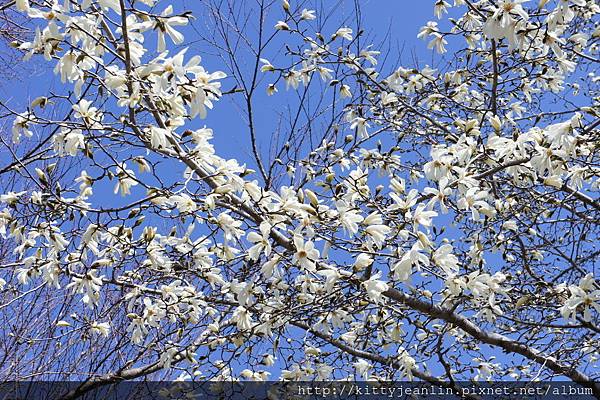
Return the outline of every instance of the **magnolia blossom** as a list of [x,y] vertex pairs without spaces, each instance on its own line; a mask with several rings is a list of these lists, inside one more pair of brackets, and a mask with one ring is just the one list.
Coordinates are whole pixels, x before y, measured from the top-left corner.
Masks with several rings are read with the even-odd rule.
[[514,35],[518,21],[516,17],[520,17],[524,21],[528,20],[529,16],[521,4],[522,4],[530,0],[501,0],[498,4],[498,6],[494,8],[494,12],[487,20],[484,27],[484,32],[490,39],[500,39],[506,37],[508,37],[513,47],[518,39]]
[[105,337],[108,337],[110,333],[110,325],[107,321],[103,323],[93,322],[91,326],[91,330],[95,333],[100,334]]
[[447,8],[450,7],[450,4],[443,0],[437,0],[434,6],[434,15],[439,19],[441,19],[443,14],[447,12]]
[[413,225],[415,230],[419,227],[417,226],[431,227],[432,223],[432,218],[437,217],[438,213],[434,211],[427,211],[425,205],[421,204],[417,206],[417,207],[414,213],[410,211],[406,213],[405,217],[409,220],[413,220]]
[[373,276],[367,280],[362,283],[363,286],[369,297],[376,303],[381,302],[383,298],[382,294],[390,288],[385,282],[377,279],[381,277],[381,273],[378,273]]
[[373,258],[367,254],[365,253],[360,253],[356,258],[354,265],[354,269],[359,271],[364,269],[369,266],[373,263]]
[[116,176],[117,176],[118,181],[114,188],[114,192],[115,194],[119,192],[123,196],[130,194],[130,188],[133,186],[139,185],[132,170],[128,169],[126,164],[122,164],[124,165],[118,167]]
[[102,127],[99,123],[102,118],[102,113],[98,111],[96,107],[91,106],[91,102],[87,100],[82,100],[77,104],[73,105],[74,117],[82,119],[88,128],[92,128],[96,129]]
[[183,193],[183,194],[176,195],[169,198],[169,200],[173,202],[181,213],[187,213],[195,211],[197,208],[196,202],[187,194]]
[[381,215],[375,212],[366,217],[363,221],[363,224],[367,226],[365,230],[368,235],[372,238],[377,247],[382,247],[387,235],[391,232],[391,228],[383,224],[383,221]]
[[224,237],[226,241],[230,241],[235,239],[241,236],[243,232],[240,228],[242,222],[231,217],[229,213],[225,212],[218,215],[216,223],[220,226],[224,233]]
[[357,135],[362,139],[366,139],[369,137],[367,129],[369,126],[366,119],[364,118],[358,117],[353,120],[351,126],[350,124],[350,129],[356,129]]
[[305,9],[302,10],[300,18],[303,20],[312,20],[316,19],[316,15],[314,10],[309,10],[305,8]]
[[489,195],[487,191],[483,191],[476,187],[473,187],[467,191],[464,197],[460,198],[457,204],[459,208],[471,211],[473,220],[478,221],[482,220],[481,214],[490,217],[494,216],[496,212],[494,208],[485,201]]
[[338,205],[339,217],[340,222],[348,234],[352,236],[358,232],[359,228],[358,224],[363,221],[364,218],[355,210],[350,207],[345,203],[341,203]]
[[102,280],[103,276],[97,277],[97,271],[93,270],[82,277],[73,277],[72,282],[67,285],[66,288],[73,288],[73,291],[84,294],[82,301],[90,307],[94,307],[98,302],[100,297],[99,293],[103,284]]
[[275,26],[275,29],[280,30],[289,30],[289,27],[287,23],[283,21],[278,21]]
[[269,256],[272,248],[270,242],[269,238],[271,230],[271,225],[266,221],[260,224],[260,230],[261,234],[254,232],[250,232],[247,236],[248,240],[255,244],[248,251],[249,258],[254,260],[258,259],[261,253],[264,253],[265,256]]
[[325,291],[329,293],[334,287],[336,283],[340,280],[342,276],[337,269],[327,269],[326,270],[322,270],[318,271],[318,274],[324,276],[326,279],[324,287]]
[[17,116],[13,122],[12,131],[12,139],[13,143],[18,144],[20,141],[21,135],[25,135],[26,137],[30,137],[34,134],[29,128],[29,123],[30,115],[25,113]]
[[443,35],[436,32],[431,35],[434,38],[429,42],[428,47],[430,49],[435,49],[437,53],[442,54],[447,52],[445,45],[448,44],[447,40],[445,39]]
[[157,31],[158,36],[157,47],[157,51],[161,52],[165,51],[166,47],[165,32],[175,44],[181,44],[184,40],[184,36],[173,27],[188,25],[188,19],[182,16],[172,16],[173,12],[173,7],[170,5],[161,12],[161,16],[154,21],[150,21],[142,25],[142,29],[152,29]]
[[298,235],[294,235],[294,244],[296,251],[293,256],[292,262],[298,265],[303,269],[307,271],[314,272],[316,271],[316,262],[318,261],[320,254],[319,250],[315,249],[314,243],[311,241],[304,241],[302,237]]
[[433,21],[429,21],[426,25],[421,28],[419,33],[417,36],[418,38],[423,39],[432,34],[438,32],[438,23]]
[[343,38],[350,41],[352,40],[352,36],[353,30],[347,27],[343,27],[338,29],[332,37],[333,39],[338,38]]
[[356,370],[358,375],[362,377],[362,379],[367,380],[369,376],[369,371],[370,371],[372,367],[370,363],[363,359],[361,359],[356,362],[352,364]]
[[30,9],[30,5],[29,0],[17,0],[16,3],[16,7],[19,11],[28,12]]
[[453,192],[449,186],[449,182],[447,178],[443,176],[438,183],[439,187],[438,189],[432,188],[425,188],[423,192],[426,194],[431,195],[432,197],[427,206],[431,208],[437,203],[439,203],[441,209],[444,214],[447,214],[449,210],[446,201],[450,196]]
[[413,373],[417,368],[416,360],[412,357],[404,347],[400,347],[397,358],[402,366],[402,374],[409,380],[413,380]]
[[280,256],[275,256],[263,264],[261,268],[261,272],[267,279],[273,276],[277,271],[276,266],[277,268],[277,265],[280,260]]
[[0,195],[0,202],[8,205],[12,205],[16,204],[20,197],[27,193],[26,191],[16,192],[11,191],[7,193]]
[[168,137],[173,136],[169,130],[152,126],[150,129],[150,142],[153,148],[159,149],[162,148],[167,148],[171,147],[168,140]]
[[448,275],[454,275],[458,273],[459,266],[458,265],[458,258],[452,253],[453,249],[452,245],[448,244],[444,244],[434,251],[432,258],[435,264],[442,268],[443,271]]
[[340,94],[342,98],[351,98],[352,96],[352,94],[348,85],[342,84],[340,87]]
[[403,254],[399,261],[395,262],[392,267],[392,271],[394,272],[394,278],[402,282],[406,282],[410,281],[412,275],[414,265],[418,268],[429,265],[429,257],[422,252],[426,250],[420,240],[414,243],[409,251]]
[[592,274],[588,274],[581,279],[578,286],[570,285],[568,288],[571,294],[570,298],[568,299],[560,309],[561,315],[564,317],[562,318],[576,320],[577,313],[582,312],[583,321],[590,322],[592,318],[592,311],[600,312],[600,289],[597,289],[595,281]]

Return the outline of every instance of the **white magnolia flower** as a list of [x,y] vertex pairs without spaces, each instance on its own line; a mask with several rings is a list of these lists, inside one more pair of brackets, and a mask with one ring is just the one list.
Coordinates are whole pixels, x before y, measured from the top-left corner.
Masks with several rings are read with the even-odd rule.
[[341,98],[351,98],[352,96],[349,85],[343,84],[340,87],[340,92]]
[[364,139],[368,139],[369,135],[367,129],[370,126],[365,118],[360,117],[356,117],[352,122],[350,126],[350,129],[356,129],[357,134],[359,138]]
[[[411,189],[405,199],[403,199],[395,193],[389,193],[389,196],[394,200],[395,204],[393,204],[388,208],[391,210],[399,210],[406,211],[415,205],[417,201],[419,196],[419,192],[415,189]],[[400,190],[404,191],[404,182],[399,189]]]
[[406,282],[410,281],[413,271],[413,267],[417,267],[418,270],[422,266],[429,266],[429,259],[426,254],[422,253],[425,250],[421,240],[414,243],[409,251],[403,254],[399,261],[393,264],[392,268],[391,268],[394,273],[394,278],[402,282]]
[[153,126],[150,129],[150,143],[154,149],[162,149],[160,148],[166,149],[171,147],[168,138],[172,136],[171,131],[161,128]]
[[269,84],[267,87],[267,94],[268,96],[272,96],[274,93],[278,92],[278,91],[277,87],[273,84]]
[[322,363],[318,363],[320,364],[317,364],[317,371],[316,369],[317,376],[317,380],[323,380],[321,381],[329,380],[331,379],[333,372],[333,367],[330,365]]
[[61,233],[57,232],[50,232],[48,235],[48,239],[49,241],[57,252],[59,252],[65,250],[69,244],[69,241],[64,238],[64,237]]
[[435,49],[438,54],[442,54],[447,52],[445,45],[449,43],[447,41],[442,34],[436,32],[432,34],[433,38],[428,44],[428,48],[431,49],[435,48]]
[[120,5],[118,0],[99,0],[98,3],[102,8],[107,9],[109,8],[113,10],[119,14],[121,13]]
[[262,58],[261,57],[260,61],[263,65],[261,67],[261,72],[270,72],[275,71],[275,67],[271,64],[269,60]]
[[386,239],[387,235],[391,233],[391,228],[383,224],[383,220],[380,214],[376,212],[374,212],[367,216],[362,223],[368,227],[365,230],[368,235],[370,236],[377,246],[381,248]]
[[18,201],[20,197],[27,193],[26,191],[16,192],[10,191],[5,194],[0,195],[0,203],[4,203],[8,205],[14,205]]
[[341,277],[341,275],[337,269],[326,269],[318,271],[318,274],[324,276],[326,279],[325,283],[324,288],[327,293],[330,293],[333,288],[337,282]]
[[85,147],[84,136],[81,130],[75,129],[67,133],[64,137],[64,149],[66,153],[72,156],[76,155],[79,149],[83,149]]
[[583,312],[583,320],[589,323],[592,319],[592,310],[596,310],[596,313],[600,313],[600,289],[596,289],[595,281],[592,274],[588,274],[580,280],[579,285],[572,285],[568,288],[571,294],[571,296],[560,309],[561,315],[566,319],[576,320],[576,317],[579,312]]
[[372,65],[377,65],[378,61],[375,57],[381,53],[380,51],[373,50],[369,50],[367,49],[371,47],[369,45],[366,50],[362,50],[359,54],[359,56],[363,58],[367,61]]
[[563,181],[561,177],[558,175],[553,175],[545,178],[544,179],[544,184],[550,186],[560,189],[563,185]]
[[287,23],[283,21],[278,21],[275,26],[275,29],[280,30],[288,30],[290,29]]
[[383,292],[387,291],[390,287],[384,281],[378,280],[381,276],[381,272],[380,272],[368,278],[370,279],[365,281],[362,284],[370,299],[376,303],[380,303],[383,297]]
[[93,333],[99,334],[105,337],[108,337],[110,332],[110,324],[107,322],[102,323],[94,322],[91,325],[91,329]]
[[166,50],[166,46],[165,33],[169,36],[173,43],[178,45],[183,43],[185,37],[173,27],[180,26],[184,26],[188,24],[188,18],[181,16],[172,16],[173,12],[173,6],[169,5],[161,14],[159,17],[153,20],[140,24],[140,28],[143,30],[151,29],[157,31],[158,36],[157,45],[157,50],[160,54]]
[[429,188],[425,188],[423,192],[428,195],[432,196],[431,200],[428,203],[428,208],[433,208],[436,203],[439,203],[441,209],[444,214],[448,213],[448,208],[446,204],[446,201],[451,194],[452,196],[452,189],[449,185],[448,178],[444,176],[440,179],[438,183],[439,187],[438,189],[427,187]]
[[21,134],[27,137],[32,137],[33,133],[29,128],[29,124],[33,116],[28,113],[22,113],[17,116],[13,122],[12,131],[12,140],[14,144],[20,143]]
[[457,274],[459,269],[458,262],[458,258],[452,253],[453,249],[453,246],[449,244],[444,244],[434,251],[432,258],[435,264],[442,268],[443,271],[448,275],[453,275]]
[[260,225],[260,229],[261,235],[253,231],[247,234],[247,239],[254,244],[248,251],[248,255],[251,260],[257,260],[263,252],[265,256],[269,256],[271,251],[271,246],[269,238],[271,231],[271,225],[267,221],[263,221]]
[[224,237],[227,242],[240,238],[243,234],[243,230],[240,229],[242,221],[235,219],[227,212],[223,212],[217,217],[216,221],[219,226],[224,232]]
[[179,350],[176,346],[171,343],[169,343],[163,351],[162,351],[159,362],[162,366],[163,368],[167,369],[171,368],[173,361],[178,354]]
[[246,330],[250,329],[253,325],[252,316],[250,312],[244,307],[238,306],[235,310],[232,316],[232,320],[236,323],[237,328],[240,330]]
[[115,194],[119,192],[124,196],[130,194],[130,187],[138,185],[134,172],[132,170],[128,169],[126,164],[122,164],[124,165],[118,167],[116,175],[118,180],[117,184],[115,185],[114,192]]
[[404,337],[406,333],[404,332],[402,328],[403,324],[402,322],[398,322],[393,324],[391,328],[387,331],[387,333],[390,339],[395,342],[402,342]]
[[265,354],[264,353],[261,363],[262,364],[268,367],[273,366],[275,362],[275,357],[271,354],[267,354],[269,353]]
[[302,10],[300,18],[303,20],[312,20],[316,19],[316,17],[315,10],[309,10],[305,8],[305,9]]
[[373,263],[373,258],[369,255],[365,253],[360,253],[356,258],[354,265],[354,269],[357,271],[361,271]]
[[450,4],[443,0],[437,0],[434,6],[434,15],[439,19],[441,19],[444,13],[448,13],[447,8],[450,7]]
[[367,380],[369,377],[369,372],[372,368],[371,364],[365,360],[364,359],[360,359],[359,361],[353,363],[353,365],[356,370],[358,375],[359,375],[363,378],[361,379]]
[[516,221],[514,220],[507,220],[509,221],[505,221],[502,225],[502,228],[508,230],[515,232],[519,231],[518,230],[518,225]]
[[184,193],[180,193],[182,194],[171,196],[169,199],[169,201],[173,202],[181,213],[188,213],[196,211],[197,205],[195,201],[188,195]]
[[[530,0],[502,0],[498,2],[497,7],[493,8],[494,12],[486,21],[483,30],[484,34],[490,39],[497,39],[508,38],[510,48],[513,49],[521,42],[516,34],[517,28],[517,24],[525,24],[530,17],[521,4]],[[522,20],[517,20],[518,16]]]
[[402,366],[401,371],[404,376],[409,380],[413,380],[413,372],[417,369],[417,365],[416,361],[408,352],[404,347],[400,347],[398,351],[398,359]]
[[479,358],[475,358],[472,360],[478,364],[477,369],[477,373],[473,379],[476,381],[490,381],[495,371],[499,364],[495,364],[488,362],[484,361]]
[[418,35],[417,34],[417,38],[421,39],[425,39],[430,35],[439,31],[438,27],[438,23],[433,21],[429,21],[425,26],[421,27],[421,28]]
[[339,220],[345,231],[350,237],[354,236],[358,231],[358,224],[363,221],[364,218],[359,214],[358,210],[350,207],[347,203],[343,201],[339,201],[337,204],[339,215]]
[[436,217],[438,214],[436,211],[426,210],[426,205],[420,203],[412,214],[409,210],[405,215],[406,220],[412,220],[413,222],[414,229],[417,230],[418,226],[431,227],[432,223],[432,218]]
[[261,272],[264,276],[267,279],[272,277],[277,271],[277,266],[280,260],[280,256],[276,255],[275,256],[270,259],[270,260],[263,264],[261,268]]
[[293,239],[296,250],[293,256],[292,262],[298,265],[302,268],[307,271],[314,272],[316,271],[316,262],[319,258],[320,254],[319,250],[316,249],[312,241],[306,241],[299,235],[294,235],[294,239]]
[[16,0],[16,7],[18,11],[25,12],[29,12],[30,8],[30,4],[29,0]]
[[82,301],[90,307],[94,307],[98,302],[100,298],[100,290],[103,284],[102,280],[103,276],[97,276],[97,270],[90,270],[88,273],[81,277],[72,276],[72,282],[67,285],[66,288],[73,288],[74,293],[75,292],[84,294]]
[[101,116],[101,114],[96,107],[91,106],[91,102],[87,100],[83,99],[79,103],[72,106],[72,108],[75,112],[74,117],[83,119],[86,124],[90,127],[94,127]]
[[347,27],[342,27],[341,29],[340,27],[332,37],[332,39],[335,39],[339,37],[351,41],[352,39],[352,29]]
[[470,210],[472,214],[472,219],[475,221],[479,221],[483,220],[481,214],[482,214],[488,217],[493,217],[496,213],[496,209],[485,201],[488,197],[489,193],[476,187],[468,189],[463,198],[462,196],[457,203],[459,209]]

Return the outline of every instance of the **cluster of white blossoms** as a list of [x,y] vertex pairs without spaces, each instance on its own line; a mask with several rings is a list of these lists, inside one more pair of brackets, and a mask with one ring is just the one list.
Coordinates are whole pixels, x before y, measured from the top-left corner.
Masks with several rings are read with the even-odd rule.
[[[208,72],[188,48],[171,50],[186,41],[183,33],[192,16],[165,1],[69,0],[49,2],[17,0],[17,9],[30,17],[37,28],[34,39],[17,46],[31,57],[43,55],[63,82],[73,85],[68,116],[60,121],[44,114],[48,98],[15,115],[11,136],[15,145],[49,136],[49,147],[40,160],[23,160],[17,169],[29,183],[25,190],[0,195],[0,234],[12,242],[16,281],[0,280],[0,290],[38,284],[74,293],[80,300],[59,312],[54,325],[73,337],[85,331],[110,341],[117,331],[141,352],[139,358],[167,368],[185,362],[197,376],[210,372],[217,379],[230,379],[236,374],[227,364],[203,353],[236,354],[238,347],[263,361],[238,373],[242,380],[268,380],[277,354],[285,354],[299,337],[323,344],[305,347],[301,358],[290,357],[279,375],[283,379],[324,379],[352,375],[364,379],[409,378],[434,379],[429,368],[436,347],[461,346],[463,351],[487,353],[472,341],[498,347],[540,364],[540,353],[507,336],[534,323],[534,317],[549,318],[548,329],[582,321],[597,332],[600,296],[594,277],[577,263],[598,261],[589,243],[584,243],[580,260],[564,252],[563,245],[575,247],[567,233],[576,230],[597,236],[599,203],[598,98],[576,99],[575,90],[594,92],[568,80],[582,77],[577,62],[598,64],[600,28],[590,22],[600,11],[594,0],[544,1],[528,10],[525,0],[435,1],[434,14],[439,20],[453,7],[463,13],[446,32],[437,22],[430,22],[417,34],[439,53],[447,52],[453,36],[463,36],[468,46],[452,69],[398,67],[384,78],[377,69],[380,52],[354,39],[363,34],[345,26],[309,35],[316,12],[283,1],[283,19],[274,25],[274,34],[299,38],[298,50],[290,51],[291,66],[278,66],[259,53],[268,95],[275,95],[280,79],[288,89],[312,88],[315,73],[339,114],[330,131],[300,158],[284,164],[290,184],[274,186],[255,178],[252,170],[235,160],[219,157],[212,144],[212,128],[190,128],[222,95],[223,72]],[[497,365],[476,357],[479,380],[499,374]],[[539,110],[561,92],[574,110]],[[60,172],[72,158],[81,166],[75,177]],[[571,368],[543,362],[555,374],[575,375]],[[336,351],[348,355],[346,365],[327,363]],[[466,377],[469,368],[444,366],[447,374]],[[546,257],[562,257],[567,272],[560,272]],[[108,181],[116,196],[100,196]],[[68,319],[70,306],[82,315]],[[564,354],[558,343],[547,350]],[[597,358],[597,348],[581,358]],[[471,319],[492,331],[484,333]],[[156,40],[157,52],[147,47]]]

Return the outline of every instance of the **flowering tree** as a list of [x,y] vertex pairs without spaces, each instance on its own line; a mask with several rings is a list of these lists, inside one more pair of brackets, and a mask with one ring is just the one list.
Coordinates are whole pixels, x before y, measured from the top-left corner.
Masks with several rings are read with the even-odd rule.
[[[330,14],[325,1],[319,12],[294,3],[204,1],[195,14],[168,0],[17,0],[14,6],[36,26],[33,39],[18,44],[28,59],[49,61],[64,84],[64,93],[49,93],[19,111],[3,101],[3,112],[11,118],[13,132],[2,140],[0,231],[5,251],[0,262],[1,376],[7,379],[81,379],[81,392],[101,384],[144,377],[179,377],[183,379],[308,380],[353,377],[357,379],[417,379],[450,385],[457,380],[568,378],[591,388],[600,396],[597,341],[600,330],[600,289],[594,278],[599,258],[600,111],[598,107],[599,7],[594,0],[473,0],[435,1],[432,9],[439,22],[428,22],[417,35],[441,56],[440,66],[382,66],[380,50],[368,43],[360,18],[331,28],[319,13]],[[221,97],[232,97],[245,120],[253,161],[247,166],[217,154],[210,142],[218,127],[196,127]],[[289,115],[280,115],[266,133],[260,133],[255,109],[265,93],[289,102]],[[206,70],[200,57],[182,46],[190,24],[206,46],[222,57],[224,72]],[[271,135],[269,151],[260,146],[265,135]]]

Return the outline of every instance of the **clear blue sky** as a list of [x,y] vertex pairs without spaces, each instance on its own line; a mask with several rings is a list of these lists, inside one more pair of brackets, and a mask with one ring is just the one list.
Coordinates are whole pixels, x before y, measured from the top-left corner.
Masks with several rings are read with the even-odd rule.
[[[416,38],[420,28],[433,18],[433,1],[389,0],[360,0],[366,40],[362,42],[365,46],[372,43],[375,49],[387,52],[386,74],[400,65],[396,62],[399,57],[403,65],[412,67],[416,58],[420,65],[431,64],[433,52],[427,49],[427,42]],[[247,129],[241,119],[235,117],[237,110],[229,100],[225,99],[215,105],[214,109],[200,125],[205,123],[215,131],[214,143],[218,153],[227,158],[235,158],[242,162],[247,162],[251,167],[253,160],[250,151]],[[261,150],[267,152],[275,120],[273,116],[275,111],[279,111],[286,100],[285,89],[279,84],[279,92],[270,98],[261,92],[258,98],[261,107],[255,108],[257,115],[257,125],[261,128],[258,133]],[[354,14],[353,1],[344,0],[336,10],[334,20],[342,21]],[[268,18],[272,23],[266,25],[270,29],[278,19],[282,19],[284,14],[277,6]],[[206,67],[211,69],[220,68],[219,61],[203,55]],[[339,2],[333,0],[324,2],[333,5]],[[265,76],[264,87],[271,82]],[[226,82],[224,89],[231,89]],[[202,51],[201,45],[197,50]]]

